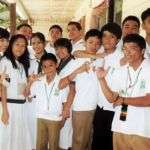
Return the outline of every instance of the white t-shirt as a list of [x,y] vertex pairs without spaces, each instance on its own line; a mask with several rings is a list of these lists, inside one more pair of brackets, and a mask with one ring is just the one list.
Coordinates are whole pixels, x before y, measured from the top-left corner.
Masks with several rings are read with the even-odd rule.
[[[73,103],[73,110],[76,111],[85,111],[94,110],[96,108],[99,97],[99,85],[97,77],[95,73],[92,69],[88,72],[90,73],[85,72],[77,75],[74,80],[75,82],[75,88],[76,92],[75,97]],[[79,67],[84,63],[88,61],[92,61],[88,58],[78,58],[74,60],[73,59],[70,63],[70,66],[68,66],[68,74],[69,74]],[[94,66],[96,64],[100,64],[102,63],[94,62],[93,61]]]
[[[111,83],[112,85],[111,80],[112,76],[115,70],[120,67],[120,60],[123,56],[123,55],[120,51],[116,50],[114,52],[104,57],[104,67],[106,70],[109,66],[109,70],[108,73],[106,77],[107,82],[111,89]],[[104,111],[105,110],[115,111],[114,110],[112,103],[109,103],[109,102],[105,97],[101,89],[101,85],[100,87],[100,90],[99,95],[100,93],[100,98],[98,104],[99,107],[103,107]]]
[[85,43],[83,39],[81,39],[75,43],[72,42],[72,55],[73,53],[74,52],[80,50],[85,50]]
[[[132,97],[137,97],[144,96],[148,93],[150,93],[150,63],[146,58],[135,72],[132,67],[128,67],[128,65],[121,67],[113,74],[113,83],[111,87],[113,91],[115,91],[119,92],[121,96]],[[115,114],[112,125],[112,131],[127,134],[137,135],[141,136],[148,137],[150,138],[150,107],[140,107],[130,106],[129,104],[128,108],[126,121],[122,121],[119,119],[121,110],[121,106],[117,106],[115,109]],[[129,83],[131,83],[131,87],[129,89]]]
[[34,97],[33,100],[36,101],[36,114],[37,118],[42,118],[50,120],[59,121],[62,119],[62,115],[61,117],[62,112],[63,102],[67,101],[66,100],[64,97],[64,93],[63,95],[64,90],[60,90],[59,91],[58,86],[60,79],[60,77],[56,75],[53,81],[49,84],[47,84],[46,80],[46,76],[41,77],[39,80],[34,82],[31,87],[31,97]]
[[5,84],[7,88],[7,98],[14,99],[25,99],[25,97],[23,95],[23,90],[25,89],[26,83],[26,76],[24,68],[22,64],[20,64],[17,60],[16,62],[18,66],[18,69],[13,68],[11,61],[9,60],[5,57],[3,57],[0,62],[0,73],[4,73],[8,74],[9,78],[10,78],[10,82],[5,81]]

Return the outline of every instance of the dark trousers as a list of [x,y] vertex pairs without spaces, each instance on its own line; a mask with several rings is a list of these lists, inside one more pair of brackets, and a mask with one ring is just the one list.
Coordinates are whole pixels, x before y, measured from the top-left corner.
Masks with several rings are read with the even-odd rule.
[[98,107],[97,107],[94,119],[93,126],[94,124],[93,133],[92,150],[113,150],[113,143],[111,127],[112,122],[114,114],[114,112],[112,111],[103,110],[102,108]]

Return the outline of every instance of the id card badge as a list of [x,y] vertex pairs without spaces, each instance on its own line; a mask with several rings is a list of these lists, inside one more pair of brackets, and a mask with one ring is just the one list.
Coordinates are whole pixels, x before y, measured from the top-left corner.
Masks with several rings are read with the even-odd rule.
[[23,95],[23,93],[26,87],[26,83],[18,83],[17,86],[17,95]]

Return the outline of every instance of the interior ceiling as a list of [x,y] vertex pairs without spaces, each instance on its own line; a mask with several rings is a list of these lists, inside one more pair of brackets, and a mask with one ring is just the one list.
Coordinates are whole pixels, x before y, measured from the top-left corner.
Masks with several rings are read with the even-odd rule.
[[[53,24],[59,24],[63,27],[65,27],[68,22],[73,19],[76,12],[83,2],[85,0],[18,0],[22,5],[24,8],[24,9],[33,21],[33,24],[34,30],[38,30],[38,31],[42,30],[44,33],[46,30],[48,31],[49,26]],[[86,2],[90,1],[88,0],[86,0]],[[89,3],[85,3],[87,4]]]

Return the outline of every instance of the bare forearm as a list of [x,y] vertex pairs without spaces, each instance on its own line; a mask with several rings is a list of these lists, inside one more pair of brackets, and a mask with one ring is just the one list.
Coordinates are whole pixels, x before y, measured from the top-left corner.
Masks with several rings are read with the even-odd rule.
[[1,98],[3,111],[7,110],[7,96],[6,87],[2,85],[1,86]]
[[139,107],[143,107],[150,106],[150,95],[145,95],[147,96],[137,97],[126,97],[128,98],[124,97],[124,104],[135,106]]
[[113,92],[109,87],[105,79],[106,78],[103,78],[99,80],[100,82],[101,88],[103,93],[108,101],[112,103],[113,102],[115,101],[118,95],[118,93]]

